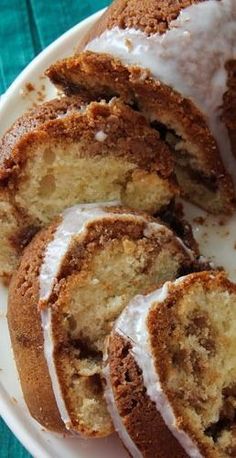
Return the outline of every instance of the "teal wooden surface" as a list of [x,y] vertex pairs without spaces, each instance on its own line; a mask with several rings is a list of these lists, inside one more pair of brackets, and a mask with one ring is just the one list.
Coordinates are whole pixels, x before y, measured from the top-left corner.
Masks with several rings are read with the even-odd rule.
[[[30,458],[31,456],[23,447],[19,442],[14,436],[2,420],[0,422],[0,457],[3,458]],[[44,457],[39,457],[42,458]]]
[[[4,92],[15,78],[32,59],[44,48],[71,27],[96,11],[108,5],[110,0],[56,0],[52,1],[38,0],[0,0],[0,94]],[[29,454],[21,445],[6,426],[2,419],[0,419],[0,458],[30,458]]]
[[9,85],[26,65],[45,47],[57,38],[64,32],[74,25],[98,10],[106,6],[111,2],[108,0],[56,0],[52,1],[40,0],[0,0],[0,93],[4,92]]

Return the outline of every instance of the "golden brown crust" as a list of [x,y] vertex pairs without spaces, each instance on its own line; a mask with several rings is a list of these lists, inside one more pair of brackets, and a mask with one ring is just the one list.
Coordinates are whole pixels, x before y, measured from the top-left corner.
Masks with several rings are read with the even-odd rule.
[[[78,141],[82,138],[85,143],[87,142],[87,148],[80,152],[80,157],[88,157],[108,155],[110,148],[115,147],[120,140],[120,148],[116,148],[116,157],[122,157],[126,158],[140,167],[144,167],[149,171],[158,171],[163,178],[170,176],[173,172],[173,161],[167,146],[159,137],[158,133],[148,127],[144,117],[118,101],[110,105],[103,103],[91,102],[87,109],[81,115],[74,112],[64,118],[56,119],[43,124],[39,131],[30,133],[27,139],[22,139],[22,143],[18,147],[19,156],[22,162],[26,158],[22,155],[27,146],[35,146],[36,142],[46,142],[51,140],[70,142],[74,142]],[[102,142],[95,141],[95,135],[100,130],[107,134],[107,138]]]
[[65,432],[65,428],[60,417],[52,389],[51,382],[44,356],[43,345],[43,339],[40,314],[37,309],[38,295],[38,275],[46,244],[51,240],[57,224],[53,224],[49,229],[41,232],[27,248],[25,252],[18,272],[15,273],[10,284],[8,308],[8,322],[14,354],[25,400],[32,416],[46,428],[60,432]]
[[176,458],[187,458],[186,454],[178,442],[170,432],[166,426],[162,418],[156,409],[156,407],[147,394],[143,382],[142,373],[132,356],[130,343],[125,339],[116,333],[112,333],[109,342],[109,372],[117,409],[130,436],[141,452],[144,458],[152,458],[156,456],[163,458],[171,457]]
[[[38,144],[52,140],[70,142],[82,139],[88,142],[87,146],[79,157],[87,156],[106,155],[110,148],[123,139],[123,143],[116,150],[117,157],[126,157],[134,163],[149,170],[159,172],[162,177],[169,177],[173,172],[173,161],[167,145],[160,139],[159,134],[149,127],[141,114],[131,109],[118,100],[108,104],[104,102],[91,102],[82,113],[77,113],[75,108],[77,97],[68,98],[62,103],[60,99],[49,103],[20,118],[10,131],[2,138],[2,167],[0,171],[0,178],[4,178],[13,173],[17,176],[17,172],[27,160],[27,148],[34,147]],[[94,141],[95,134],[100,130],[108,135],[103,142]],[[65,111],[67,115],[58,118]],[[53,109],[54,105],[58,106],[54,113]],[[19,131],[19,124],[24,132]],[[77,105],[81,106],[80,98]]]
[[0,180],[6,178],[11,171],[12,168],[17,161],[17,146],[19,141],[33,131],[40,128],[43,124],[56,119],[59,116],[63,116],[69,111],[75,111],[81,109],[79,108],[88,102],[85,96],[83,97],[63,97],[59,99],[55,99],[38,106],[35,108],[30,110],[16,121],[10,129],[5,133],[0,142]]
[[201,164],[200,172],[204,170],[206,177],[213,179],[223,199],[222,212],[231,212],[234,206],[234,192],[231,179],[224,169],[215,141],[202,114],[190,100],[183,97],[168,86],[152,79],[147,72],[137,67],[126,67],[117,59],[105,54],[98,54],[86,51],[77,56],[60,61],[53,65],[47,70],[47,74],[51,80],[68,94],[77,93],[86,89],[95,99],[104,98],[110,98],[115,95],[119,95],[126,103],[135,104],[143,114],[154,114],[154,118],[168,127],[178,131],[179,125],[178,120],[181,120],[181,127],[184,140],[196,146],[198,159]]

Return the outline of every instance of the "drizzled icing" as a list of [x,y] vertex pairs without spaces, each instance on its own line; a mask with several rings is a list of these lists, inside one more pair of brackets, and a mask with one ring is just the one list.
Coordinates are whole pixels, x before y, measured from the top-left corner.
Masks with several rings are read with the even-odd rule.
[[[148,331],[146,323],[149,312],[153,304],[163,302],[168,296],[170,285],[182,283],[185,277],[181,277],[173,283],[167,281],[163,287],[145,296],[139,295],[134,298],[120,316],[116,322],[114,330],[124,338],[132,341],[132,348],[131,352],[135,360],[142,371],[144,385],[150,398],[156,405],[157,410],[161,415],[166,425],[187,453],[192,458],[203,458],[198,448],[187,434],[177,426],[173,410],[163,390],[157,373],[154,364],[149,343]],[[108,365],[104,372],[107,382],[107,391],[106,398],[109,405],[109,409],[112,413],[114,418],[114,424],[119,426],[117,430],[121,438],[132,454],[133,445],[136,447],[131,438],[127,439],[127,432],[123,424],[118,421],[115,417],[119,416],[115,402],[110,381],[109,369]]]
[[[45,254],[44,260],[42,264],[39,276],[39,284],[40,288],[39,297],[39,305],[48,301],[53,290],[61,265],[74,237],[85,232],[89,223],[98,220],[108,220],[111,218],[126,220],[134,219],[134,221],[145,222],[144,236],[149,237],[163,229],[174,237],[174,234],[165,226],[156,222],[148,222],[144,216],[138,215],[133,215],[127,211],[127,213],[113,213],[104,208],[121,205],[119,202],[109,202],[107,203],[102,203],[78,205],[64,211],[61,221],[54,235],[53,239],[48,245]],[[46,308],[41,311],[41,319],[44,338],[44,353],[48,368],[56,401],[61,417],[67,428],[70,428],[70,418],[61,391],[60,382],[57,373],[54,357],[54,341],[52,319],[52,312],[50,308]],[[175,237],[182,249],[190,256],[190,250],[176,237]]]
[[85,49],[94,52],[105,52],[118,58],[126,65],[136,65],[149,70],[154,78],[172,87],[186,97],[191,98],[204,114],[220,148],[226,168],[232,173],[232,162],[235,165],[232,155],[227,131],[220,118],[223,95],[227,89],[227,74],[225,68],[226,62],[232,59],[236,59],[236,0],[208,0],[190,6],[182,10],[176,20],[171,21],[169,28],[164,34],[155,34],[148,36],[142,31],[131,28],[121,29],[117,27],[107,30],[87,44]]

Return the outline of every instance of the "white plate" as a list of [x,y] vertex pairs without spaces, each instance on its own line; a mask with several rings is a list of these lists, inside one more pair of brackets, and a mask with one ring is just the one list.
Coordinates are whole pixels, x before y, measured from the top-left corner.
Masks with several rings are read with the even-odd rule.
[[[0,331],[1,341],[0,364],[0,414],[17,437],[33,456],[40,458],[107,458],[125,458],[127,455],[115,434],[107,439],[83,440],[76,438],[64,438],[42,430],[39,424],[31,418],[24,402],[15,366],[10,343],[6,319],[7,291],[0,284]],[[41,98],[43,92],[45,96],[44,100],[52,98],[56,93],[55,88],[42,76],[46,68],[53,62],[72,53],[79,38],[102,12],[98,12],[70,30],[51,45],[36,58],[20,75],[11,86],[1,100],[0,109],[0,137],[17,117]],[[185,204],[186,217],[193,223],[194,234],[200,245],[202,253],[215,261],[217,265],[223,265],[232,279],[236,281],[236,214],[227,222],[223,222],[221,218],[217,219],[207,216],[201,211],[189,204]],[[35,90],[28,92],[25,85],[29,82],[33,84]],[[204,224],[197,223],[195,218],[201,216],[205,219]]]

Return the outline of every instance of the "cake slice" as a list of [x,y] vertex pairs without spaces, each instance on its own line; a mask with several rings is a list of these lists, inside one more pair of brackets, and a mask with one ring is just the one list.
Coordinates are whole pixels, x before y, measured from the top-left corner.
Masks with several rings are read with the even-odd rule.
[[102,378],[102,366],[105,348],[105,342],[115,320],[134,295],[138,294],[194,269],[202,269],[201,264],[197,262],[197,255],[191,250],[169,229],[159,221],[145,214],[114,206],[110,203],[98,207],[94,204],[73,207],[67,210],[48,227],[39,233],[25,250],[18,270],[13,277],[10,286],[8,316],[9,329],[16,362],[25,399],[31,414],[46,428],[58,431],[68,430],[76,432],[88,437],[100,437],[108,435],[114,430],[103,395]]
[[173,169],[174,165],[168,148],[157,133],[147,125],[144,117],[116,99],[109,102],[88,102],[86,98],[65,97],[44,104],[31,111],[18,120],[5,135],[0,144],[0,237],[4,248],[0,256],[0,274],[10,275],[17,264],[22,249],[37,231],[65,208],[77,203],[119,200],[128,206],[146,211],[152,214],[163,210],[178,193],[178,187],[175,180]]
[[117,321],[109,341],[109,356],[104,373],[107,379],[106,398],[114,424],[127,449],[133,457],[162,458],[172,456],[176,458],[190,457],[199,458],[218,458],[235,457],[236,449],[236,402],[235,398],[236,366],[236,285],[230,282],[223,273],[211,272],[202,272],[188,275],[173,282],[167,282],[162,288],[144,296],[138,296],[133,299]]
[[230,173],[234,177],[236,185],[235,160],[231,153],[236,151],[235,132],[236,127],[235,54],[235,41],[236,13],[234,0],[188,0],[171,2],[166,0],[116,0],[79,44],[77,55],[55,63],[48,69],[47,74],[54,84],[67,93],[74,94],[86,90],[95,98],[109,98],[117,94],[126,102],[145,114],[147,119],[171,148],[175,163],[176,174],[184,196],[192,202],[212,213],[231,213],[235,206],[234,191]]

